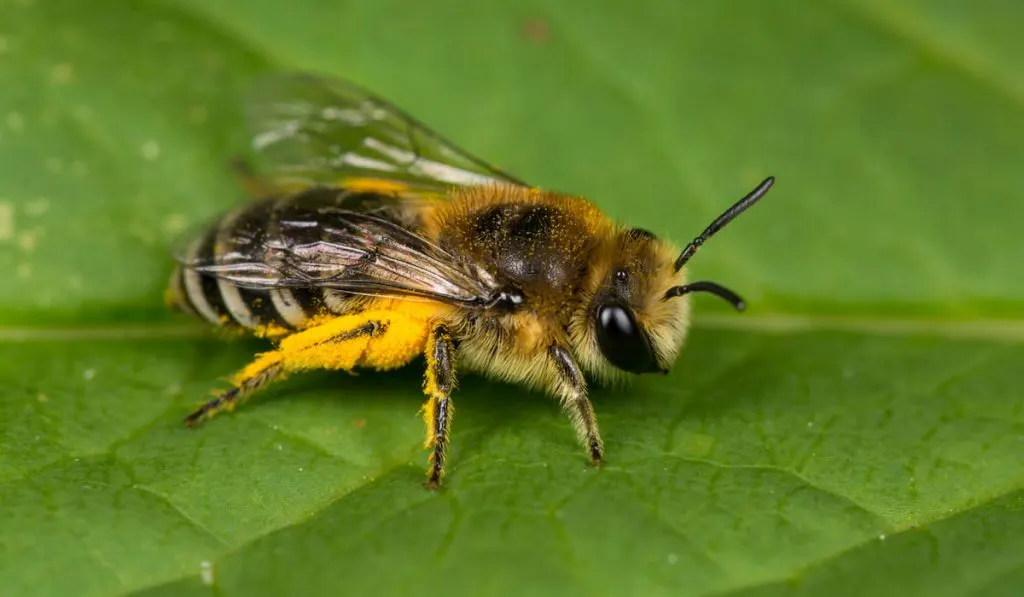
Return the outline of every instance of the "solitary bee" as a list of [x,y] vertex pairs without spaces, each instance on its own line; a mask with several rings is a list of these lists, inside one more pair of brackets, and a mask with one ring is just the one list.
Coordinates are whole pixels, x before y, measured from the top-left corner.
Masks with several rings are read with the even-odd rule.
[[235,406],[255,392],[293,372],[315,369],[397,368],[424,354],[426,363],[424,416],[429,457],[428,486],[438,488],[443,476],[453,411],[451,395],[459,367],[548,392],[560,400],[593,464],[601,464],[605,450],[588,395],[585,374],[607,383],[632,374],[667,372],[683,345],[689,319],[689,293],[709,291],[742,310],[745,304],[737,294],[711,281],[687,282],[684,266],[707,239],[762,197],[775,181],[769,177],[715,220],[682,250],[646,230],[616,224],[586,199],[536,188],[470,155],[381,98],[346,81],[308,75],[274,76],[257,85],[247,104],[255,162],[248,175],[250,186],[263,188],[262,197],[226,215],[180,250],[168,293],[169,304],[218,326],[243,330],[276,341],[276,348],[261,355],[231,378],[231,386],[185,419],[190,426]]

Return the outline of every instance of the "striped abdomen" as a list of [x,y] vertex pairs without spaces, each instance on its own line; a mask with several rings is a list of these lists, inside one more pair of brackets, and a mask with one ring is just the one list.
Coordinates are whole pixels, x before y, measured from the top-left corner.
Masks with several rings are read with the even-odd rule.
[[[357,193],[339,189],[315,188],[293,196],[255,202],[225,216],[193,241],[182,256],[185,263],[210,263],[233,251],[253,253],[269,238],[281,236],[282,227],[287,227],[289,240],[314,244],[323,239],[327,217],[338,217],[330,211],[340,209],[365,213],[369,211],[407,227],[415,227],[413,212],[396,197],[371,193]],[[173,308],[194,314],[216,326],[241,327],[265,335],[304,329],[318,315],[350,313],[360,309],[365,299],[328,289],[313,287],[296,287],[265,290],[240,287],[231,282],[180,265],[173,272],[167,299]]]
[[276,332],[302,329],[316,315],[328,312],[322,291],[317,289],[296,288],[267,291],[240,288],[231,283],[178,266],[172,274],[170,296],[171,305],[184,312],[197,315],[209,323],[219,326],[238,326],[272,335]]

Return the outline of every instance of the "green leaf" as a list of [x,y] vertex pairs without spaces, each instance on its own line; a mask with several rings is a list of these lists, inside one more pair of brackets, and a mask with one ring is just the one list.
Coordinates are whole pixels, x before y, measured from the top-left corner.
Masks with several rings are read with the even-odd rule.
[[[563,595],[1011,595],[1024,583],[1024,396],[1016,369],[1024,358],[1024,246],[1020,242],[1024,115],[1023,14],[999,1],[841,0],[820,3],[645,0],[631,4],[582,2],[466,3],[462,2],[173,0],[126,3],[109,0],[0,0],[0,412],[0,581],[4,594],[61,596],[330,594]],[[671,375],[592,393],[610,457],[603,470],[590,469],[558,407],[542,395],[463,374],[446,488],[437,494],[424,490],[419,362],[392,375],[307,373],[196,430],[183,429],[180,419],[264,344],[219,341],[165,310],[160,297],[171,268],[169,245],[184,231],[243,199],[226,165],[244,145],[237,95],[260,73],[296,69],[333,72],[375,89],[466,148],[537,184],[590,196],[614,216],[683,242],[768,173],[779,178],[769,197],[715,238],[693,263],[694,276],[726,282],[750,300],[751,312],[735,317],[712,299],[698,299],[694,333]]]

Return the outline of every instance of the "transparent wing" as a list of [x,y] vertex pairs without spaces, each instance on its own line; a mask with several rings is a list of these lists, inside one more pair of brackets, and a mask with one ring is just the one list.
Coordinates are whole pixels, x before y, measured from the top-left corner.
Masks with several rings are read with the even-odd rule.
[[479,267],[463,261],[415,233],[382,216],[321,205],[315,210],[279,211],[268,221],[265,214],[281,201],[270,200],[246,209],[239,217],[215,228],[211,232],[177,251],[178,261],[185,267],[254,290],[295,287],[328,288],[355,294],[378,296],[416,296],[454,304],[484,306],[493,298],[496,284],[492,276]]
[[247,118],[251,131],[256,173],[278,184],[305,186],[313,184],[343,185],[346,180],[367,178],[389,181],[417,191],[441,194],[449,185],[474,185],[498,182],[524,184],[512,176],[467,153],[383,99],[345,80],[306,74],[270,76],[255,83],[247,103]]

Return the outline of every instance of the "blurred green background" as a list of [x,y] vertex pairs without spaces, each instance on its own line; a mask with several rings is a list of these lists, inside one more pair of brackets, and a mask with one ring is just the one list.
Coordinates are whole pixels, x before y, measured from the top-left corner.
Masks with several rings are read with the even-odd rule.
[[[1024,8],[1008,0],[921,0],[553,2],[170,0],[0,0],[0,542],[0,585],[17,595],[457,594],[715,595],[850,594],[1009,595],[1024,582],[1024,395],[1015,368],[1022,360],[1024,180]],[[160,297],[171,266],[169,247],[181,233],[243,198],[226,165],[245,145],[238,97],[258,74],[297,69],[340,75],[375,90],[471,151],[537,185],[589,196],[616,217],[684,243],[767,174],[779,179],[768,198],[714,239],[691,264],[696,277],[719,280],[745,295],[752,308],[738,317],[713,298],[697,298],[695,332],[672,374],[592,396],[608,444],[609,466],[589,470],[561,413],[545,397],[467,375],[461,380],[447,491],[423,491],[418,364],[393,375],[312,374],[294,379],[196,432],[181,429],[180,418],[262,344],[220,342],[164,310]]]

